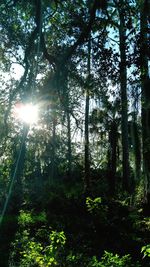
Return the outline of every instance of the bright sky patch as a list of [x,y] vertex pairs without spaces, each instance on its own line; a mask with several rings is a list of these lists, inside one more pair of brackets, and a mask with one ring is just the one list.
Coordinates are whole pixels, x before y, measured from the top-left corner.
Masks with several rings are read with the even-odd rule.
[[35,124],[37,122],[38,118],[38,107],[36,105],[30,104],[25,104],[20,103],[16,104],[14,111],[16,117],[20,120],[26,123],[31,124]]

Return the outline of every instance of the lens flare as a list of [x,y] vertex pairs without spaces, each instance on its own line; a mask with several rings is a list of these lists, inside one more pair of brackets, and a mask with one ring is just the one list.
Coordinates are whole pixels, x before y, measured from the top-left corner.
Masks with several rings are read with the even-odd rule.
[[37,123],[38,117],[38,107],[36,105],[30,104],[23,104],[19,103],[17,104],[16,105],[14,111],[15,115],[17,118],[18,119],[24,122],[29,124],[33,124]]

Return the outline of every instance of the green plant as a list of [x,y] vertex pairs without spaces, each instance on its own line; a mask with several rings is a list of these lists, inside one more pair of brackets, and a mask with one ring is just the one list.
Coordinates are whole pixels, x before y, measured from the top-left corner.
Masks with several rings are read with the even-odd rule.
[[53,231],[52,232],[49,237],[50,245],[44,246],[39,242],[36,242],[33,237],[31,240],[28,240],[27,244],[26,244],[23,252],[21,252],[22,255],[21,266],[37,266],[42,267],[51,266],[56,266],[58,263],[59,254],[60,250],[64,245],[66,241],[66,238],[63,231],[59,232]]
[[41,244],[37,242],[33,241],[33,238],[32,240],[27,242],[25,249],[22,253],[21,251],[22,258],[21,262],[21,266],[44,266],[45,261],[43,256],[42,254],[43,248]]
[[82,261],[86,261],[84,255],[81,253],[75,253],[74,255],[73,251],[69,251],[71,252],[67,255],[66,260],[66,266],[72,267],[77,266],[88,266],[84,264],[86,264],[86,263]]
[[18,222],[20,226],[24,228],[31,225],[35,224],[37,222],[45,223],[47,221],[46,217],[46,213],[44,211],[36,215],[31,212],[21,210],[18,218]]
[[94,200],[89,197],[88,198],[87,196],[86,201],[87,208],[90,213],[95,212],[101,209],[101,205],[102,201],[101,197],[98,197],[94,199]]
[[117,254],[113,255],[115,254],[105,251],[103,257],[102,255],[100,262],[95,255],[94,257],[93,257],[88,266],[89,267],[134,267],[140,267],[139,263],[135,263],[133,264],[131,263],[131,259],[130,255],[126,255],[121,257]]
[[92,199],[89,197],[87,197],[86,200],[86,204],[88,212],[94,217],[101,221],[102,224],[107,224],[107,213],[108,207],[106,205],[102,203],[102,201],[101,197],[98,197],[94,199]]
[[144,253],[144,257],[147,257],[145,256],[150,257],[150,244],[147,245],[142,247],[141,252]]
[[49,236],[49,244],[45,244],[45,242],[40,242],[33,237],[31,237],[28,231],[24,230],[20,235],[19,233],[14,244],[13,243],[15,250],[16,251],[11,253],[10,262],[15,262],[16,266],[27,267],[31,267],[35,266],[40,267],[46,267],[51,266],[49,267],[57,266],[60,260],[60,255],[63,248],[66,242],[66,238],[63,231],[59,232],[55,231],[52,231]]
[[27,230],[23,230],[22,232],[18,232],[16,233],[15,242],[14,240],[11,244],[11,249],[9,257],[9,267],[10,265],[11,267],[13,262],[13,266],[18,266],[19,266],[20,258],[22,252],[26,246],[26,245],[28,242],[30,238],[29,235],[30,237],[29,231]]
[[138,206],[139,207],[140,207],[142,202],[143,202],[144,192],[145,188],[144,190],[145,186],[144,185],[144,180],[145,180],[143,176],[141,176],[141,178],[136,186],[134,194],[134,205]]
[[33,220],[31,212],[26,212],[22,210],[21,210],[18,218],[18,222],[20,226],[25,227],[34,223],[34,220]]

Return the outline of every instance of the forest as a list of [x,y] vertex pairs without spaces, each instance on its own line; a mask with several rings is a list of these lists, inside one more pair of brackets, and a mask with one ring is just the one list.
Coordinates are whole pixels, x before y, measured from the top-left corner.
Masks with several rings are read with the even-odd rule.
[[141,267],[150,267],[150,0],[9,0],[0,0],[0,162],[0,267]]

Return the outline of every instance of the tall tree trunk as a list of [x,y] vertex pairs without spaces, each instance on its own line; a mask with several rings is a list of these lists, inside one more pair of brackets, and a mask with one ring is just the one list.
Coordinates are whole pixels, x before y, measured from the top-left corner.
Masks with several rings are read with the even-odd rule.
[[68,178],[71,178],[72,164],[72,156],[71,141],[71,127],[70,116],[69,109],[67,109],[67,131],[68,129],[67,133],[67,137],[68,149],[67,154],[68,170]]
[[56,115],[55,110],[53,110],[52,117],[53,117],[52,120],[52,149],[51,164],[51,173],[49,178],[49,182],[50,184],[54,182],[54,180],[56,172],[56,168],[55,164],[56,160]]
[[59,88],[62,88],[61,91],[60,99],[62,99],[62,104],[66,115],[67,125],[67,151],[66,155],[67,165],[67,178],[69,179],[71,178],[72,164],[72,153],[71,136],[71,125],[70,114],[71,110],[70,105],[70,97],[68,85],[68,66],[65,66],[63,70],[63,71],[60,72],[60,78],[61,78],[59,82]]
[[71,137],[71,128],[70,111],[70,101],[69,96],[68,79],[68,70],[67,67],[63,74],[64,82],[64,103],[63,103],[66,114],[67,124],[67,175],[69,179],[71,178],[72,164],[72,154]]
[[[26,138],[28,133],[29,127],[28,125],[24,125],[23,132],[21,140],[21,144],[20,151],[18,153],[18,163],[16,160],[16,179],[15,184],[13,197],[16,199],[14,200],[13,201],[15,209],[18,209],[19,211],[23,198],[23,191],[22,178],[24,167],[26,151]],[[14,171],[15,173],[15,168]],[[15,202],[16,200],[16,204]]]
[[136,185],[139,181],[141,172],[141,147],[140,136],[139,127],[137,121],[136,115],[134,114],[132,119],[131,126],[131,142],[133,146],[134,163],[135,164],[134,173],[135,171],[134,177],[135,175],[134,179],[134,181]]
[[128,130],[128,111],[127,92],[127,78],[126,59],[126,37],[125,18],[124,5],[123,1],[120,1],[119,14],[120,21],[119,34],[120,44],[119,42],[120,54],[120,81],[121,97],[122,117],[121,125],[122,137],[122,152],[123,176],[123,187],[126,191],[130,191],[129,180],[129,149]]
[[89,95],[90,79],[91,65],[90,63],[91,59],[91,41],[89,36],[88,47],[88,54],[87,71],[87,85],[85,93],[86,94],[85,103],[85,158],[84,156],[85,164],[85,192],[88,192],[90,187],[90,167],[89,150],[89,104],[90,100]]
[[109,154],[108,169],[110,170],[109,173],[109,189],[110,195],[112,195],[113,196],[115,192],[116,176],[116,172],[117,154],[117,125],[115,121],[112,121],[111,124],[110,128],[109,137],[110,149]]
[[140,39],[141,37],[140,48],[140,58],[141,78],[142,100],[142,134],[143,154],[143,170],[145,181],[145,198],[146,202],[150,202],[150,80],[148,72],[148,17],[150,9],[150,1],[148,0],[145,0],[141,1],[141,19],[140,17],[141,34]]

